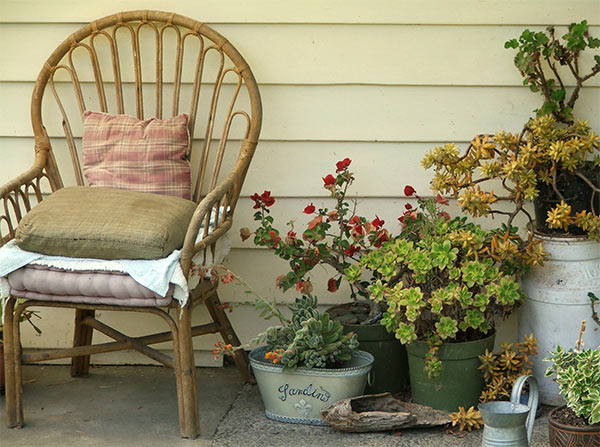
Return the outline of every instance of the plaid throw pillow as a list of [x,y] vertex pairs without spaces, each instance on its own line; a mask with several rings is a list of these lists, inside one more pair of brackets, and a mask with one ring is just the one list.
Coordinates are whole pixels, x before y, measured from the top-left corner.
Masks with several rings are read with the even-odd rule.
[[190,139],[187,126],[188,116],[184,114],[162,120],[157,118],[142,120],[126,115],[113,116],[109,114],[87,111],[84,114],[83,139],[83,171],[90,186],[124,189],[180,197],[189,200],[191,195],[191,169],[187,156],[190,144]]

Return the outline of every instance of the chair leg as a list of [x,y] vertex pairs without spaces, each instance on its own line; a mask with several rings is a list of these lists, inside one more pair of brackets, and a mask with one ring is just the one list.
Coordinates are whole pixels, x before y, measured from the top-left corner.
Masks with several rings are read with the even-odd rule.
[[178,390],[179,395],[178,398],[181,402],[180,410],[184,410],[179,415],[180,420],[181,436],[184,438],[195,438],[200,434],[197,392],[195,376],[195,364],[192,341],[191,326],[191,307],[189,304],[181,308],[177,308],[178,316],[178,337],[177,341],[179,354],[178,359],[178,370],[175,374],[180,374],[180,386]]
[[[219,298],[217,292],[214,292],[210,298],[205,301],[208,310],[212,318],[221,327],[220,334],[225,342],[235,347],[242,345],[234,330],[222,306]],[[256,383],[255,379],[250,371],[248,356],[244,350],[236,350],[233,357],[237,367],[243,380],[249,383]]]
[[14,360],[13,366],[14,370],[14,381],[15,403],[15,414],[16,416],[15,427],[23,427],[24,423],[23,408],[23,387],[22,364],[22,348],[20,334],[20,313],[13,316],[12,333],[13,342],[12,344],[13,354],[12,356]]
[[[92,342],[93,328],[82,323],[84,318],[88,316],[94,317],[95,310],[76,309],[75,314],[74,334],[73,347],[90,345]],[[72,357],[70,373],[72,377],[85,376],[89,374],[90,355]]]
[[14,307],[16,300],[15,298],[9,298],[5,304],[4,315],[4,325],[3,329],[4,343],[5,377],[5,401],[7,426],[10,428],[18,427],[17,418],[17,401],[15,370],[15,354],[14,349],[15,343],[14,339],[13,318]]

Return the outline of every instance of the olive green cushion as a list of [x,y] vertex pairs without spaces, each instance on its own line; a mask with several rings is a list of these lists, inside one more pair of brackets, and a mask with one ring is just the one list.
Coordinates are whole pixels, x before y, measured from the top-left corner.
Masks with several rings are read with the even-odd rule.
[[77,186],[60,189],[32,209],[21,221],[17,229],[15,239],[18,246],[23,250],[50,255],[84,258],[111,259],[152,259],[163,258],[182,246],[187,229],[196,205],[189,200],[170,196],[107,188],[97,188]]

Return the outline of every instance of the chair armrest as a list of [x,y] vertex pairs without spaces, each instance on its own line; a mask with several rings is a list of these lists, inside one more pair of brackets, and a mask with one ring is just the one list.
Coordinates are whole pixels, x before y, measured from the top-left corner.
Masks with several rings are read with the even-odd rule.
[[20,175],[0,187],[0,224],[4,221],[8,230],[7,235],[0,226],[0,246],[14,238],[14,232],[23,215],[31,209],[29,194],[34,192],[38,203],[42,201],[43,197],[41,192],[40,181],[45,175],[40,167],[36,164]]
[[[182,251],[181,262],[181,266],[184,273],[187,277],[191,264],[192,257],[201,250],[209,247],[231,228],[234,202],[234,195],[240,180],[240,174],[235,170],[231,174],[212,190],[197,206],[187,231]],[[202,227],[203,233],[201,240],[196,243]]]

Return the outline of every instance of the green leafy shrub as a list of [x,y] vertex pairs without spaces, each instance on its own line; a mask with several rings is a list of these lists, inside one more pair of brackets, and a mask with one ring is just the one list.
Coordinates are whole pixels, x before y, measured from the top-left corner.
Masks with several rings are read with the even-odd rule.
[[567,350],[559,346],[544,360],[554,363],[546,371],[546,377],[555,376],[555,380],[558,384],[560,393],[566,401],[568,407],[577,415],[587,420],[589,424],[600,423],[600,347],[593,349],[581,350],[581,340],[585,327],[584,320],[576,348]]
[[373,299],[384,302],[387,308],[381,323],[404,344],[417,340],[427,341],[430,348],[426,363],[426,369],[430,377],[436,377],[441,372],[441,363],[435,354],[442,343],[457,341],[469,341],[482,338],[492,330],[494,316],[508,316],[522,301],[522,293],[514,277],[523,267],[519,257],[512,256],[522,242],[519,237],[503,228],[495,231],[487,231],[463,218],[451,218],[437,206],[447,201],[438,196],[437,200],[418,198],[418,208],[405,215],[403,231],[399,237],[386,242],[379,248],[363,256],[359,266],[351,266],[345,271],[350,281],[360,277],[363,269],[369,269],[381,276],[368,287]]

